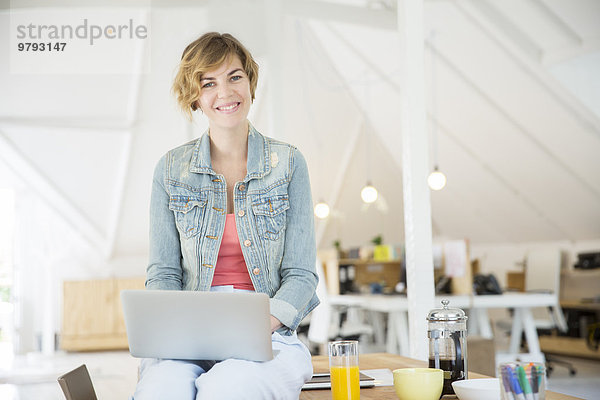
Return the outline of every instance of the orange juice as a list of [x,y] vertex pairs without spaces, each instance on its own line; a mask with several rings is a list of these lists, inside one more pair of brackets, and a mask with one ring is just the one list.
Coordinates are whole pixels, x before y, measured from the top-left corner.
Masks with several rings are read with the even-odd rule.
[[360,400],[359,372],[359,366],[330,366],[332,396],[333,400]]

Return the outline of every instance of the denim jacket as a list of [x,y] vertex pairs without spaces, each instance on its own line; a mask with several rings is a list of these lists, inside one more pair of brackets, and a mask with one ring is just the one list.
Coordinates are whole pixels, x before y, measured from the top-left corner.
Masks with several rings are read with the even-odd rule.
[[[318,279],[315,268],[316,252],[312,203],[308,171],[304,157],[294,146],[263,136],[250,125],[248,139],[247,174],[243,181],[234,184],[234,215],[241,248],[255,291],[269,294],[271,314],[280,320],[289,330],[295,330],[300,322],[319,302],[315,292]],[[209,135],[205,133],[198,139],[173,149],[161,158],[155,169],[152,190],[150,212],[150,253],[146,284],[148,289],[209,291],[226,221],[227,187],[224,176],[216,173],[211,166]]]

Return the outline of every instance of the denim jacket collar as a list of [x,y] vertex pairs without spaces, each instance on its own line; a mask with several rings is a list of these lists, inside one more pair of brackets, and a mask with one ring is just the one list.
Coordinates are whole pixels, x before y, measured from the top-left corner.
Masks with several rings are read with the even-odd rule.
[[[271,172],[271,164],[269,144],[259,132],[249,123],[248,147],[247,164],[247,173],[245,181],[255,178],[261,178]],[[210,138],[209,140],[208,129],[196,142],[194,147],[192,159],[190,165],[190,172],[216,175],[216,173],[212,168],[210,153]]]

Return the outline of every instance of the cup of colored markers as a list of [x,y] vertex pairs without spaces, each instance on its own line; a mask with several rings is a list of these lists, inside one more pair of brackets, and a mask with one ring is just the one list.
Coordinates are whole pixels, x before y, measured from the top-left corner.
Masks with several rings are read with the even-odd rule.
[[544,364],[540,363],[526,362],[510,362],[508,363],[503,363],[499,366],[497,375],[499,378],[501,389],[501,400],[545,400],[546,374]]

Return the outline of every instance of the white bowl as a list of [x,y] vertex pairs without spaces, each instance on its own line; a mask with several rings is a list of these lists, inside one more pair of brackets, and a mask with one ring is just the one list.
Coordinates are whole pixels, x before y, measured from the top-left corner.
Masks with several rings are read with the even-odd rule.
[[456,381],[452,383],[453,389],[460,400],[500,400],[500,392],[499,379],[495,378],[488,379],[472,379]]

